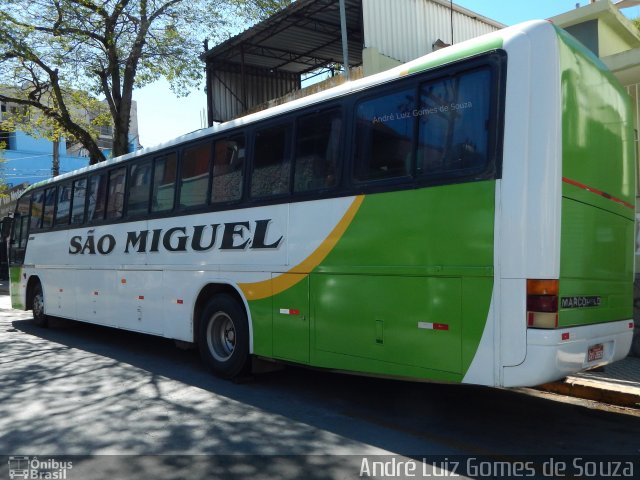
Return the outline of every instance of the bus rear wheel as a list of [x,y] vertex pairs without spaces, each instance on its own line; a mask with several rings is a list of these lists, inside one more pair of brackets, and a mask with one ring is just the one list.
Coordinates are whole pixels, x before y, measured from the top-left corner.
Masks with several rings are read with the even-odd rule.
[[44,297],[42,287],[40,283],[37,283],[34,287],[32,293],[31,302],[34,322],[37,326],[44,327],[48,326],[48,319],[45,313],[45,308]]
[[198,347],[203,361],[219,376],[227,379],[231,379],[239,376],[247,371],[249,364],[249,335],[247,317],[243,307],[232,297],[226,294],[219,294],[212,298],[206,305],[202,312],[200,319],[198,337]]

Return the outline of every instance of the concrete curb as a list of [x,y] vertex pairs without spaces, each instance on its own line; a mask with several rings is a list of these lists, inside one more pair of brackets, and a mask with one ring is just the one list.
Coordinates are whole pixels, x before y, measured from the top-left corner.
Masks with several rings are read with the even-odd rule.
[[612,389],[609,383],[589,380],[572,377],[568,377],[563,381],[550,383],[538,386],[537,389],[558,394],[595,401],[628,408],[640,409],[640,388],[628,387],[620,386]]

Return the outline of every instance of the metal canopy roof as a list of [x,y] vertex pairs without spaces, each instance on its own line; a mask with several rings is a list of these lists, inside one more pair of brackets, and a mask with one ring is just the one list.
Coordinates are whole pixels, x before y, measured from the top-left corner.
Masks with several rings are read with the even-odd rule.
[[[289,6],[271,17],[240,34],[205,52],[203,58],[208,65],[217,65],[230,63],[274,71],[281,71],[298,74],[309,72],[333,63],[343,63],[339,0],[297,0]],[[345,0],[349,54],[350,66],[362,64],[363,29],[362,24],[362,0]]]

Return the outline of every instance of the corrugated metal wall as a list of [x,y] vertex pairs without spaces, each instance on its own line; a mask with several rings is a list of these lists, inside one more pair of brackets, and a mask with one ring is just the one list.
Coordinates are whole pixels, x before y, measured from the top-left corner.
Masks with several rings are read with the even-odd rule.
[[237,117],[252,108],[274,98],[280,97],[300,88],[300,78],[299,74],[280,71],[272,72],[268,70],[246,67],[244,74],[245,81],[243,86],[242,74],[240,66],[235,64],[210,65],[209,77],[211,82],[211,89],[212,97],[210,101],[214,121],[223,122]]
[[[432,0],[363,0],[363,10],[365,47],[374,48],[382,54],[404,62],[409,61],[433,51],[432,44],[438,39],[451,45],[451,13],[447,2],[442,3]],[[458,43],[499,29],[499,26],[488,23],[479,18],[470,16],[454,8],[453,17],[453,42]]]

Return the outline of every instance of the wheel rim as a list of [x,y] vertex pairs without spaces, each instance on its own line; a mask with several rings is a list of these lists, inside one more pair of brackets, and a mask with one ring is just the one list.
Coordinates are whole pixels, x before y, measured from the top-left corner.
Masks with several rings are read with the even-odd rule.
[[225,312],[218,312],[213,315],[208,323],[207,330],[207,341],[210,352],[215,359],[222,362],[227,361],[232,355],[235,350],[236,340],[236,332],[234,324],[231,318]]
[[43,296],[41,292],[37,292],[33,299],[33,314],[34,318],[39,318],[43,316],[44,312],[44,301]]

